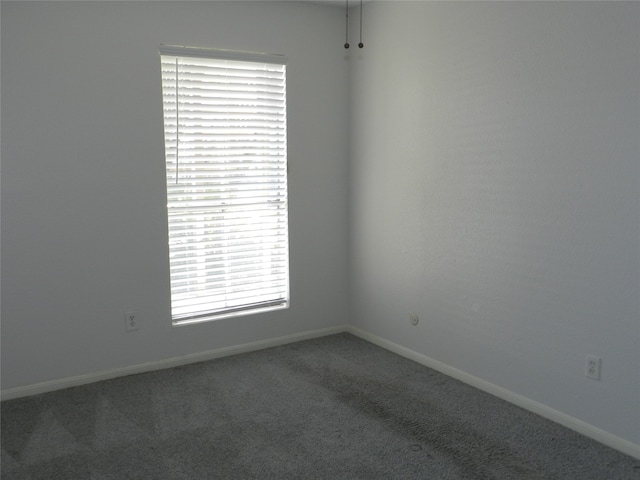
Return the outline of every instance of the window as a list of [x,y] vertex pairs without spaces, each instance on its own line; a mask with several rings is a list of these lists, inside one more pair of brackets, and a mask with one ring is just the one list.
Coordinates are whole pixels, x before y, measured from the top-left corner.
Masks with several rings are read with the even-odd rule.
[[289,307],[286,105],[286,68],[283,56],[250,54],[181,47],[162,46],[160,50],[162,73],[172,316],[174,325],[210,320],[226,316]]

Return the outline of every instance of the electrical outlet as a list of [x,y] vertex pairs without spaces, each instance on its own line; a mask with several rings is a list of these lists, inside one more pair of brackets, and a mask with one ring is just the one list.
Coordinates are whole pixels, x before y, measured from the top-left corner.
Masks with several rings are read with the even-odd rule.
[[125,315],[125,331],[128,332],[135,331],[139,329],[137,312],[133,311],[126,311],[124,317]]
[[602,359],[599,357],[588,355],[586,359],[586,371],[585,373],[586,377],[596,380],[600,380],[601,375],[601,371]]
[[415,313],[411,313],[410,316],[410,323],[415,326],[418,325],[419,321],[419,318],[417,314]]

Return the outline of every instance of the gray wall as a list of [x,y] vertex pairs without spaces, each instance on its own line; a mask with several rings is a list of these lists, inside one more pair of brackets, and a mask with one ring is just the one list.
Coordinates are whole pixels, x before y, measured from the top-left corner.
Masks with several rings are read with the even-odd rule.
[[[342,14],[336,9],[313,5],[265,2],[15,2],[2,2],[2,91],[2,389],[7,389],[298,333],[347,323],[347,172],[348,83],[346,63],[341,50]],[[173,329],[170,318],[160,61],[157,49],[161,43],[285,54],[288,58],[288,98],[290,187],[291,309]],[[141,329],[125,335],[123,313],[128,309],[138,310]]]
[[[640,64],[640,4],[611,2],[372,2],[364,6],[365,48],[351,61],[351,290],[352,322],[361,329],[533,400],[640,445]],[[603,357],[601,382],[584,377],[586,354]],[[422,321],[414,328],[408,320],[412,310]]]

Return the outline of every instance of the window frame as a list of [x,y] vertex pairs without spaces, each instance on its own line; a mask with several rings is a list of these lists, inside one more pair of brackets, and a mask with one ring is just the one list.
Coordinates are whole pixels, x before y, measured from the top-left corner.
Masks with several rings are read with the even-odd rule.
[[[171,295],[171,317],[174,326],[198,323],[236,316],[253,314],[289,308],[290,304],[289,272],[289,254],[287,125],[286,58],[281,55],[272,55],[249,52],[242,52],[162,45],[159,49],[162,67],[162,80],[165,153],[165,159],[169,248]],[[227,177],[223,175],[217,177],[215,181],[228,187],[205,188],[198,190],[224,204],[229,208],[223,208],[219,205],[207,210],[207,214],[200,212],[203,233],[192,233],[200,228],[188,227],[192,239],[199,239],[198,235],[221,242],[215,245],[226,245],[227,250],[232,244],[234,248],[251,248],[247,262],[254,263],[254,267],[242,267],[247,279],[255,282],[258,287],[254,296],[243,302],[236,300],[216,300],[208,303],[219,305],[226,302],[227,306],[203,309],[195,306],[198,302],[207,303],[201,292],[211,292],[211,298],[217,298],[213,292],[224,297],[222,293],[230,288],[230,280],[233,276],[240,278],[235,285],[237,295],[243,295],[243,288],[249,289],[249,282],[243,285],[239,267],[228,267],[233,273],[216,273],[214,277],[224,279],[219,288],[191,286],[194,301],[192,305],[193,309],[189,310],[188,294],[176,293],[183,290],[190,291],[187,287],[178,287],[179,283],[175,258],[179,255],[186,255],[193,271],[199,268],[202,273],[204,264],[214,258],[219,261],[224,254],[211,254],[205,251],[212,247],[194,247],[193,251],[201,254],[186,254],[183,247],[177,246],[175,226],[172,222],[172,211],[183,206],[181,201],[172,201],[172,170],[175,169],[175,181],[182,187],[178,173],[186,161],[178,153],[181,143],[180,128],[188,129],[188,126],[181,126],[183,121],[180,117],[182,92],[192,92],[187,88],[177,84],[181,74],[178,61],[175,68],[176,89],[174,94],[175,102],[175,159],[171,161],[169,108],[167,99],[171,97],[166,76],[168,62],[164,63],[168,58],[187,59],[194,62],[220,61],[233,67],[241,64],[265,65],[265,72],[280,68],[282,84],[280,97],[281,101],[276,109],[279,113],[268,118],[269,128],[261,128],[262,133],[266,132],[269,150],[262,159],[259,146],[244,155],[251,162],[252,174],[244,173],[245,181],[241,172],[244,167],[235,162],[232,154],[227,155],[223,149],[211,150],[212,165],[220,165],[218,158],[230,158],[225,164],[235,165],[236,170]],[[255,200],[255,208],[243,207],[238,199],[241,195],[251,195],[241,192],[242,187],[260,190],[259,199]],[[192,167],[190,172],[194,172],[191,181],[185,181],[184,189],[192,191],[201,186],[195,178],[200,175],[198,167]],[[236,247],[238,240],[221,240],[225,235],[229,238],[241,236],[241,232],[246,237],[250,238],[244,242],[253,242],[250,247]],[[250,126],[241,132],[250,139],[242,145],[253,142],[259,144],[254,139],[260,137]],[[206,139],[232,137],[227,133],[212,133]],[[205,220],[206,215],[217,215],[216,228],[210,226],[213,216]],[[230,145],[231,140],[217,140],[213,145]],[[268,163],[270,170],[268,174],[252,173],[258,170],[265,170]],[[226,271],[227,267],[220,267],[218,262],[215,267],[217,272]],[[265,226],[266,233],[246,233],[247,231],[262,232],[261,226]],[[225,189],[229,192],[227,197],[219,197]],[[263,247],[255,247],[258,240],[265,243]],[[208,274],[197,273],[200,278],[208,278]],[[206,268],[208,272],[213,271],[210,263]],[[223,214],[227,210],[236,212],[228,215]],[[257,177],[260,183],[247,179]],[[238,132],[237,119],[234,129],[234,133]],[[198,222],[188,221],[190,225],[199,225]],[[210,100],[206,98],[201,105],[208,104]],[[224,131],[225,125],[214,130]],[[244,216],[244,212],[253,215],[251,218]],[[256,112],[245,114],[251,118]],[[232,98],[232,94],[227,93],[227,100]],[[189,101],[194,105],[193,97],[189,97]],[[232,232],[223,235],[222,230]],[[204,163],[194,161],[192,165]],[[203,283],[214,283],[210,279]],[[208,165],[202,171],[211,169]],[[254,253],[261,249],[263,253]],[[241,223],[244,218],[248,223]],[[264,73],[268,77],[272,73]],[[245,123],[253,123],[247,119]],[[248,137],[245,132],[252,133]],[[207,184],[212,181],[209,177]],[[226,220],[227,216],[233,220]],[[253,147],[249,146],[247,152]],[[184,134],[183,138],[190,135]]]

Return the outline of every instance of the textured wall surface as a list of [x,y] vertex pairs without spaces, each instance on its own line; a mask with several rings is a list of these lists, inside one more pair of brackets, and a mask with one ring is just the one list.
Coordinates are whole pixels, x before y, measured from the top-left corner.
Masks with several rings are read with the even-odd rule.
[[[2,2],[2,388],[5,389],[278,337],[346,323],[347,319],[347,66],[335,40],[342,32],[341,14],[334,8],[283,2]],[[162,101],[158,47],[161,43],[282,54],[288,57],[288,97],[290,188],[291,309],[173,329],[170,318]],[[141,330],[125,335],[123,314],[128,308],[138,311]]]
[[[351,270],[352,320],[355,326],[636,443],[640,445],[640,142],[640,62],[640,4],[612,2],[373,2],[364,8],[365,48],[351,59]],[[589,353],[603,358],[600,382],[585,378],[585,358]],[[409,312],[416,312],[422,320],[415,328],[409,321]]]

